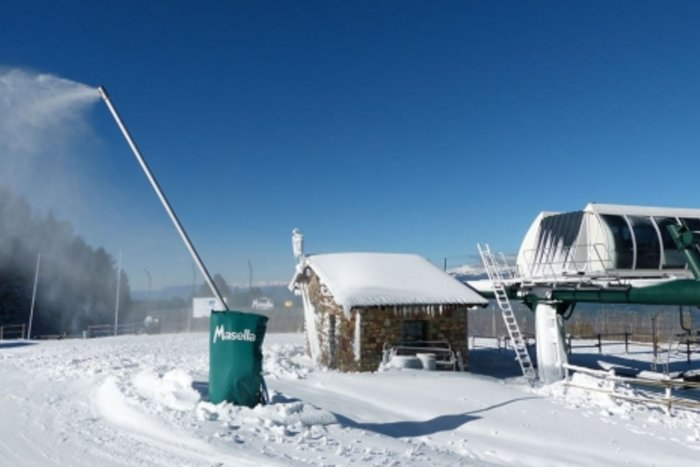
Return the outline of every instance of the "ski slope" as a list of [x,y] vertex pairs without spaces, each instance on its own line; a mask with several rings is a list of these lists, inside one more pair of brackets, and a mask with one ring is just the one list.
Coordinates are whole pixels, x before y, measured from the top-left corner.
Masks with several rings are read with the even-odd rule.
[[[700,455],[700,413],[674,409],[669,415],[660,407],[616,401],[604,394],[566,388],[561,383],[533,389],[518,378],[499,378],[471,373],[429,372],[418,370],[391,370],[374,373],[344,374],[316,368],[304,354],[301,334],[273,334],[265,337],[265,372],[273,404],[251,409],[222,404],[217,407],[205,401],[208,364],[208,336],[203,334],[125,336],[84,340],[51,341],[31,343],[0,341],[0,466],[211,466],[280,465],[518,465],[527,466],[616,465],[688,465]],[[471,352],[475,367],[518,366],[494,350],[478,347]],[[576,383],[594,386],[599,382],[578,374]]]

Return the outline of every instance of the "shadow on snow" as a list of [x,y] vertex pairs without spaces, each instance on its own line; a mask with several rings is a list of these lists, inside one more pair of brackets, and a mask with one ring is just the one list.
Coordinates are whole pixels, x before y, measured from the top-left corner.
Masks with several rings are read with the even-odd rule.
[[360,423],[353,420],[346,416],[335,413],[334,414],[339,423],[345,427],[370,431],[383,435],[396,438],[407,437],[413,437],[431,435],[440,432],[454,430],[467,423],[481,418],[477,414],[498,408],[519,401],[538,398],[533,396],[514,399],[477,410],[460,414],[443,415],[424,421],[405,421],[382,423]]
[[17,341],[15,342],[0,342],[0,349],[13,348],[35,345],[37,343],[33,342]]
[[192,381],[192,388],[200,393],[201,399],[203,401],[209,401],[209,383],[205,381]]

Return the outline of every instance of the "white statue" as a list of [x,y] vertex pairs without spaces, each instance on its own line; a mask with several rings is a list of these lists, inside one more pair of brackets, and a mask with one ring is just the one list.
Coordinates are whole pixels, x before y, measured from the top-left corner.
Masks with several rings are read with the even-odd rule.
[[303,247],[303,235],[299,229],[295,228],[292,233],[292,243],[294,255],[296,259],[300,259],[304,256]]

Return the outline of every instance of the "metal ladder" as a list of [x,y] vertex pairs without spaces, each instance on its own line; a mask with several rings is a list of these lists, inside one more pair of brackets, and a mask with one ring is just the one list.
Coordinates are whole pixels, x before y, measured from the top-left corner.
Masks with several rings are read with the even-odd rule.
[[528,352],[526,342],[520,330],[504,285],[503,278],[504,273],[511,278],[513,277],[511,269],[508,266],[504,256],[500,253],[500,262],[492,253],[488,245],[476,244],[487,274],[492,286],[493,291],[500,309],[520,366],[524,376],[528,379],[533,380],[537,377]]

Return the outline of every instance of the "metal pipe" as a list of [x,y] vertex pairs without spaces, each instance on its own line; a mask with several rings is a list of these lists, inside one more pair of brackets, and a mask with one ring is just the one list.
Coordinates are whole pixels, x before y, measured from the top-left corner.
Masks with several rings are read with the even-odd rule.
[[214,295],[224,307],[225,311],[229,311],[228,307],[221,294],[211,277],[207,269],[172,208],[142,155],[111,101],[104,87],[100,86],[98,90],[128,143],[132,151],[173,223],[191,255],[204,277],[210,289]]
[[690,335],[692,331],[692,310],[687,310],[689,311],[689,315],[690,327],[686,326],[685,323],[683,310],[683,305],[679,305],[679,315],[680,325],[681,329],[685,331],[688,335]]
[[700,244],[700,233],[692,231],[691,230],[684,221],[682,225],[668,225],[667,230],[670,234],[679,251],[682,251],[685,255],[688,266],[696,280],[700,280],[700,256],[696,249],[697,245]]

